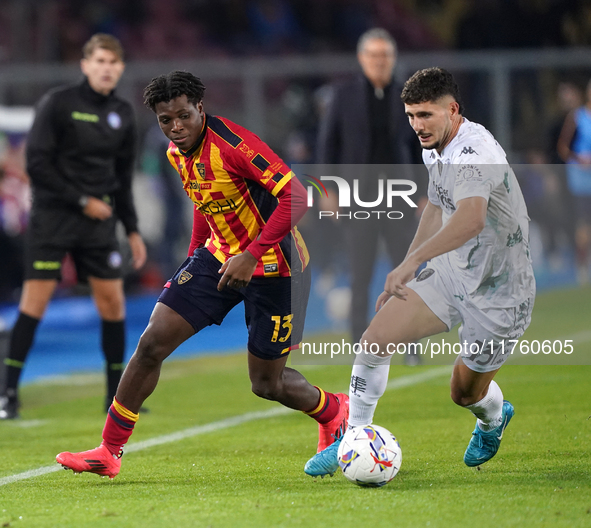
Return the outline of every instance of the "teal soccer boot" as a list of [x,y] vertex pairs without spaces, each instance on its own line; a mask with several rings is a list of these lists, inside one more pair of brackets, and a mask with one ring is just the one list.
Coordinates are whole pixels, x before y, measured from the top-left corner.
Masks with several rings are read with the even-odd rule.
[[469,444],[464,455],[464,463],[470,467],[476,467],[486,462],[495,456],[499,448],[504,431],[514,414],[514,408],[510,402],[504,400],[502,410],[502,421],[500,425],[491,431],[486,432],[481,430],[477,424]]
[[322,478],[327,475],[333,476],[333,475],[339,467],[338,460],[338,450],[342,437],[335,441],[326,448],[315,455],[307,462],[304,469],[305,473],[313,477],[319,476]]

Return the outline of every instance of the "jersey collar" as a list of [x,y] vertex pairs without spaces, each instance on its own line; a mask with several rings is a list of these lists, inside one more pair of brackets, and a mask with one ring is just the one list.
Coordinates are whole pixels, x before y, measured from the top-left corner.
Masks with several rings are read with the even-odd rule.
[[114,96],[115,91],[113,90],[107,95],[101,94],[93,90],[89,83],[86,76],[80,86],[83,94],[86,98],[93,102],[98,104],[103,103],[107,101]]

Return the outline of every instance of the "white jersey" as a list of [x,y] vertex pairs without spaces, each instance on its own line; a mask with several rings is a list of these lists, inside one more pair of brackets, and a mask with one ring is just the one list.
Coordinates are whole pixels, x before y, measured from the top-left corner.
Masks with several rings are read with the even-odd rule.
[[444,225],[456,211],[458,201],[471,197],[480,196],[488,201],[486,224],[481,233],[456,249],[432,260],[446,265],[460,284],[471,302],[479,308],[495,307],[500,308],[514,307],[535,295],[535,281],[532,268],[528,241],[529,237],[529,220],[524,199],[513,171],[507,161],[505,152],[490,133],[481,125],[464,119],[457,134],[439,155],[435,149],[423,151],[423,160],[429,171],[428,199],[442,210],[442,220]]

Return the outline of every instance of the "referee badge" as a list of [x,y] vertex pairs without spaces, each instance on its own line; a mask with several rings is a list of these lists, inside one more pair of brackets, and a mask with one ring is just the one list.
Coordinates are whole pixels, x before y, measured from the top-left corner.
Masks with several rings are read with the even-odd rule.
[[122,122],[121,118],[118,113],[114,112],[110,112],[107,116],[107,121],[110,127],[114,129],[118,129],[122,126]]
[[202,179],[205,179],[206,174],[205,169],[205,165],[202,163],[197,163],[196,166],[198,172]]
[[177,284],[181,285],[187,282],[192,278],[192,274],[191,274],[185,270],[183,270],[179,276],[177,280]]
[[117,269],[121,267],[122,262],[122,258],[121,254],[117,251],[113,251],[108,255],[108,259],[107,259],[109,267],[113,269]]

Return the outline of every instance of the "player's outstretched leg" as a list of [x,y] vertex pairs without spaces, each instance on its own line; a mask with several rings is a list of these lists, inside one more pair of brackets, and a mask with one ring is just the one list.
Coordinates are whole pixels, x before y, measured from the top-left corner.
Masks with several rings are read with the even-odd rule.
[[[373,420],[373,415],[379,399],[385,391],[387,383],[391,356],[382,356],[371,354],[363,354],[357,358],[352,371],[350,390],[350,407],[348,425],[350,427],[370,424]],[[306,474],[314,477],[318,476],[333,475],[338,468],[338,449],[342,438],[342,434],[335,436],[335,441],[319,452],[306,463],[304,470]]]
[[62,452],[55,459],[67,469],[71,469],[76,473],[89,472],[114,478],[119,472],[123,447],[128,441],[139,418],[139,410],[144,401],[154,390],[158,381],[162,362],[183,342],[195,333],[193,327],[175,311],[159,301],[152,314],[148,327],[140,339],[137,349],[126,367],[115,397],[108,411],[106,422],[102,433],[103,441],[100,446],[94,449],[78,453]]
[[498,451],[505,429],[514,415],[514,409],[512,404],[504,399],[502,409],[502,417],[500,425],[489,431],[483,431],[477,423],[471,439],[464,455],[464,461],[467,466],[472,467],[478,466],[486,462],[495,456]]

